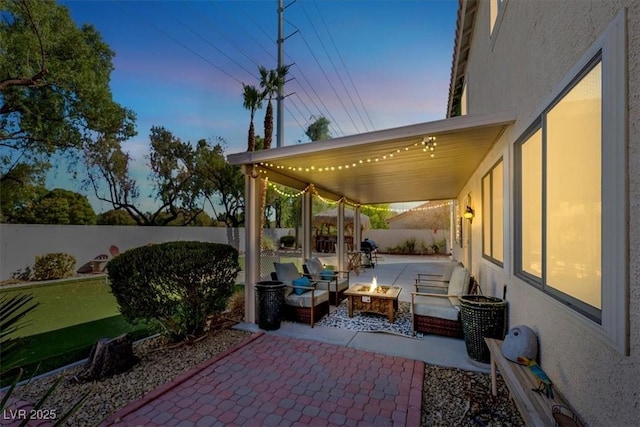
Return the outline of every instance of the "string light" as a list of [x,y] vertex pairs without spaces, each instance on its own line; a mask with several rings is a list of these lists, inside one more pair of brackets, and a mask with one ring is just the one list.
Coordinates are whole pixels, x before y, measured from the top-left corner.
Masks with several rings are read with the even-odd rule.
[[423,138],[422,143],[423,147],[423,151],[429,153],[431,158],[435,157],[435,148],[437,145],[436,141],[436,137],[430,136]]
[[309,184],[305,189],[291,193],[282,190],[278,185],[268,181],[267,183],[277,194],[290,199],[299,197],[308,192],[310,192],[316,197],[325,203],[333,206],[342,202],[354,208],[359,207],[362,209],[366,209],[383,212],[393,212],[400,213],[414,211],[423,211],[443,208],[449,206],[453,203],[449,201],[434,205],[423,206],[405,209],[401,208],[383,207],[371,205],[362,205],[343,196],[337,200],[332,200],[321,196],[313,184]]
[[307,186],[305,189],[292,193],[288,193],[279,188],[276,184],[269,182],[268,183],[268,184],[275,192],[284,197],[290,198],[296,198],[301,196],[306,193],[311,185]]
[[331,172],[348,170],[362,165],[394,159],[405,153],[419,149],[430,154],[431,158],[435,157],[435,148],[437,145],[435,136],[424,136],[421,142],[416,142],[401,148],[396,149],[380,156],[372,157],[365,157],[350,162],[331,165],[325,165],[321,166],[317,165],[295,166],[290,165],[288,166],[269,163],[260,163],[260,165],[278,170],[287,170],[297,172]]

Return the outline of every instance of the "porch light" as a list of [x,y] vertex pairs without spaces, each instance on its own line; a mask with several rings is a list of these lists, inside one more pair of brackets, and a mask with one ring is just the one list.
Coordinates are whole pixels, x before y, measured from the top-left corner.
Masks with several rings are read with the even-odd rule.
[[470,221],[472,221],[475,216],[474,210],[469,206],[467,204],[466,209],[464,213],[462,216]]

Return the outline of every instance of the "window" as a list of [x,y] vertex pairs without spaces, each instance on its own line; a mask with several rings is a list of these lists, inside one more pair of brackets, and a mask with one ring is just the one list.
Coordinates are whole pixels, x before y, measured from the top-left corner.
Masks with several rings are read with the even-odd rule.
[[503,202],[504,204],[503,185],[503,162],[502,159],[482,178],[483,218],[483,256],[488,259],[502,266],[504,254],[503,231],[504,219]]
[[490,14],[490,34],[492,35],[494,34],[494,30],[499,23],[499,16],[505,6],[506,0],[490,0],[489,4],[490,8],[489,12]]
[[599,56],[579,77],[542,115],[542,126],[520,144],[520,211],[521,215],[520,250],[521,257],[519,266],[523,276],[549,294],[570,305],[593,320],[600,322],[601,295],[601,147],[602,143],[601,120],[602,96],[601,61]]
[[467,96],[468,96],[467,91],[467,81],[466,78],[463,84],[463,88],[461,97],[460,102],[460,115],[467,115],[468,113],[468,106],[467,108],[468,103]]
[[570,313],[580,313],[574,318],[595,335],[624,354],[629,354],[628,309],[628,194],[626,178],[627,172],[627,94],[625,13],[623,9],[608,28],[585,53],[541,107],[529,129],[514,144],[514,204],[515,212],[514,271],[515,275],[565,305]]
[[587,305],[586,310],[591,314],[593,307],[599,312],[601,308],[601,204],[602,120],[602,95],[601,62],[599,61],[546,114],[546,157],[545,216],[546,254],[546,285]]
[[542,131],[538,128],[533,135],[526,139],[520,148],[521,158],[521,185],[520,189],[521,223],[520,235],[521,247],[521,267],[523,272],[536,279],[542,279]]

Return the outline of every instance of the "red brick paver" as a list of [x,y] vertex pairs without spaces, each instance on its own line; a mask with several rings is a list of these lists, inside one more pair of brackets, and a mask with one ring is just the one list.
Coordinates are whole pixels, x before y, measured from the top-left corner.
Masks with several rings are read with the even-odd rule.
[[383,426],[420,426],[422,386],[424,374],[423,362],[352,349],[320,342],[261,334],[254,335],[237,347],[206,362],[117,412],[105,422],[103,426],[175,425],[186,426],[325,426],[360,425]]

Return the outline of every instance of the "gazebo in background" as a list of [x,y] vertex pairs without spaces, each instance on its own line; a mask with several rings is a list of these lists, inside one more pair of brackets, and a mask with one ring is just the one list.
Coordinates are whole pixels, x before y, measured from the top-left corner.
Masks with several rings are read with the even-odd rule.
[[[312,224],[314,229],[314,239],[313,246],[317,252],[335,252],[335,244],[337,243],[338,207],[329,209],[314,215]],[[359,230],[357,230],[355,225],[356,219],[355,211],[351,209],[344,209],[344,238],[349,251],[358,249],[353,245],[358,243],[361,240],[362,232],[371,228],[371,223],[369,217],[361,213],[359,215]],[[332,234],[332,226],[336,232]]]

